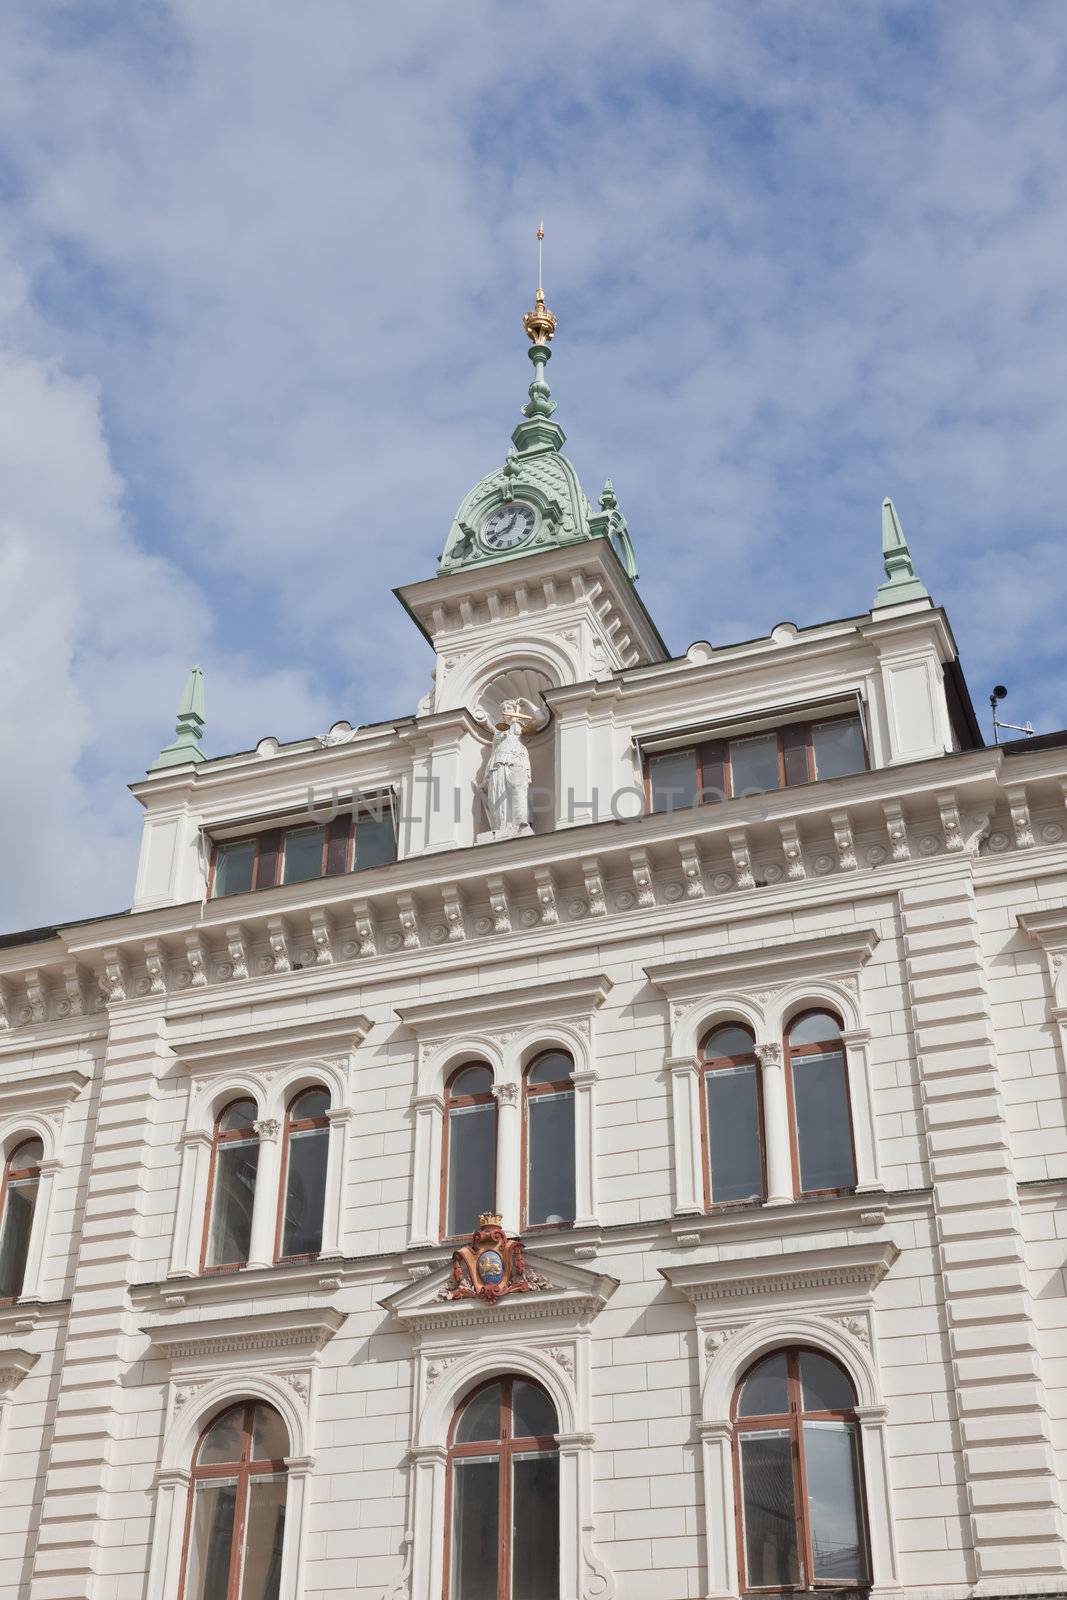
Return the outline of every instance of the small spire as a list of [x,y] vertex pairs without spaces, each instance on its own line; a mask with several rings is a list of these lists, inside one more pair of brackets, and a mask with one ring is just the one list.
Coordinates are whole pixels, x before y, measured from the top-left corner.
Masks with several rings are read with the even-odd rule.
[[562,428],[550,420],[556,409],[546,377],[546,367],[552,353],[549,345],[557,326],[557,317],[546,307],[541,279],[543,220],[537,228],[538,250],[538,280],[534,309],[524,314],[523,325],[531,343],[527,354],[534,367],[534,376],[528,390],[528,401],[522,408],[522,415],[526,420],[518,424],[512,435],[513,442],[518,452],[549,449],[560,451],[565,440]]
[[197,665],[190,670],[177,714],[174,741],[162,750],[149,770],[153,771],[167,767],[190,763],[199,763],[206,759],[199,745],[205,726],[204,677],[202,669]]
[[545,345],[553,338],[557,325],[557,319],[554,313],[546,307],[542,282],[542,250],[544,235],[543,218],[539,223],[536,236],[538,241],[538,279],[535,297],[535,308],[526,313],[523,319],[523,325],[528,337],[534,346]]
[[882,534],[883,556],[886,579],[879,587],[871,609],[929,598],[928,592],[917,576],[909,548],[904,536],[901,523],[892,500],[887,497],[882,504]]
[[608,512],[618,510],[618,502],[613,487],[612,480],[607,479],[599,497],[599,504],[602,511]]

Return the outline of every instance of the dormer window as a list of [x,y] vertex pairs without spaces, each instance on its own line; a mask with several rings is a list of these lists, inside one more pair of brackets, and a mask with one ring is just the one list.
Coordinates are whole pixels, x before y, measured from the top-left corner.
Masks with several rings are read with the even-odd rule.
[[217,898],[283,884],[294,884],[393,863],[396,859],[396,836],[391,805],[385,804],[352,815],[340,816],[326,824],[304,823],[286,828],[265,829],[252,836],[214,842],[210,895]]
[[648,806],[651,811],[671,811],[812,782],[847,776],[868,770],[862,719],[854,714],[833,716],[776,727],[738,729],[736,737],[698,738],[688,742],[649,741],[644,748],[644,765]]

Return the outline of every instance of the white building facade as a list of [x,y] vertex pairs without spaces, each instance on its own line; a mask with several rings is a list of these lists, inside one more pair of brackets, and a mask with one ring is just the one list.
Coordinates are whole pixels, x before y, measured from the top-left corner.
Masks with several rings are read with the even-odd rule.
[[[135,791],[146,821],[131,911],[0,939],[0,1595],[45,1600],[731,1600],[816,1591],[929,1600],[1067,1594],[1067,1211],[1067,740],[983,746],[945,616],[918,582],[892,505],[884,507],[885,580],[869,613],[671,658],[636,592],[633,548],[610,484],[593,510],[565,456],[545,377],[550,319],[541,302],[528,323],[535,379],[508,458],[463,500],[435,575],[398,593],[437,655],[433,688],[412,717],[207,761],[195,674],[171,745]],[[529,762],[530,822],[493,813],[484,785],[492,753],[514,721]]]

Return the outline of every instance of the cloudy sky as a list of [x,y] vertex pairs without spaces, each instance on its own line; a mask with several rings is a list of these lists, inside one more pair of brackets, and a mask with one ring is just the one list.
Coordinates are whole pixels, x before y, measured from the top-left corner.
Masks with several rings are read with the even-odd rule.
[[501,458],[529,378],[520,319],[532,296],[536,218],[546,215],[546,290],[561,322],[550,374],[572,456],[591,494],[611,475],[638,545],[644,596],[675,651],[700,636],[719,643],[865,610],[879,581],[880,499],[892,493],[927,587],[948,608],[979,710],[998,678],[1012,687],[1006,711],[1043,729],[1067,725],[1064,649],[1067,392],[1067,12],[1061,0],[613,0],[603,4],[339,0],[18,0],[0,11],[0,805],[6,836],[0,928],[113,911],[130,903],[140,810],[125,789],[167,740],[188,665],[207,670],[209,754],[407,712],[428,684],[430,659],[388,588],[429,574],[462,492]]

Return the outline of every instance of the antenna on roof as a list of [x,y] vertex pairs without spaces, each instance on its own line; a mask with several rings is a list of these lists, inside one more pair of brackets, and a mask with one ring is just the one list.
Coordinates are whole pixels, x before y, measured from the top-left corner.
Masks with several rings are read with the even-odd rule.
[[1019,732],[1026,736],[1034,736],[1034,730],[1032,724],[1029,720],[1025,726],[1014,724],[1001,720],[998,716],[998,706],[1007,697],[1008,691],[1006,686],[999,684],[994,687],[990,697],[995,743],[999,745],[1000,741],[1000,730],[1005,729]]

